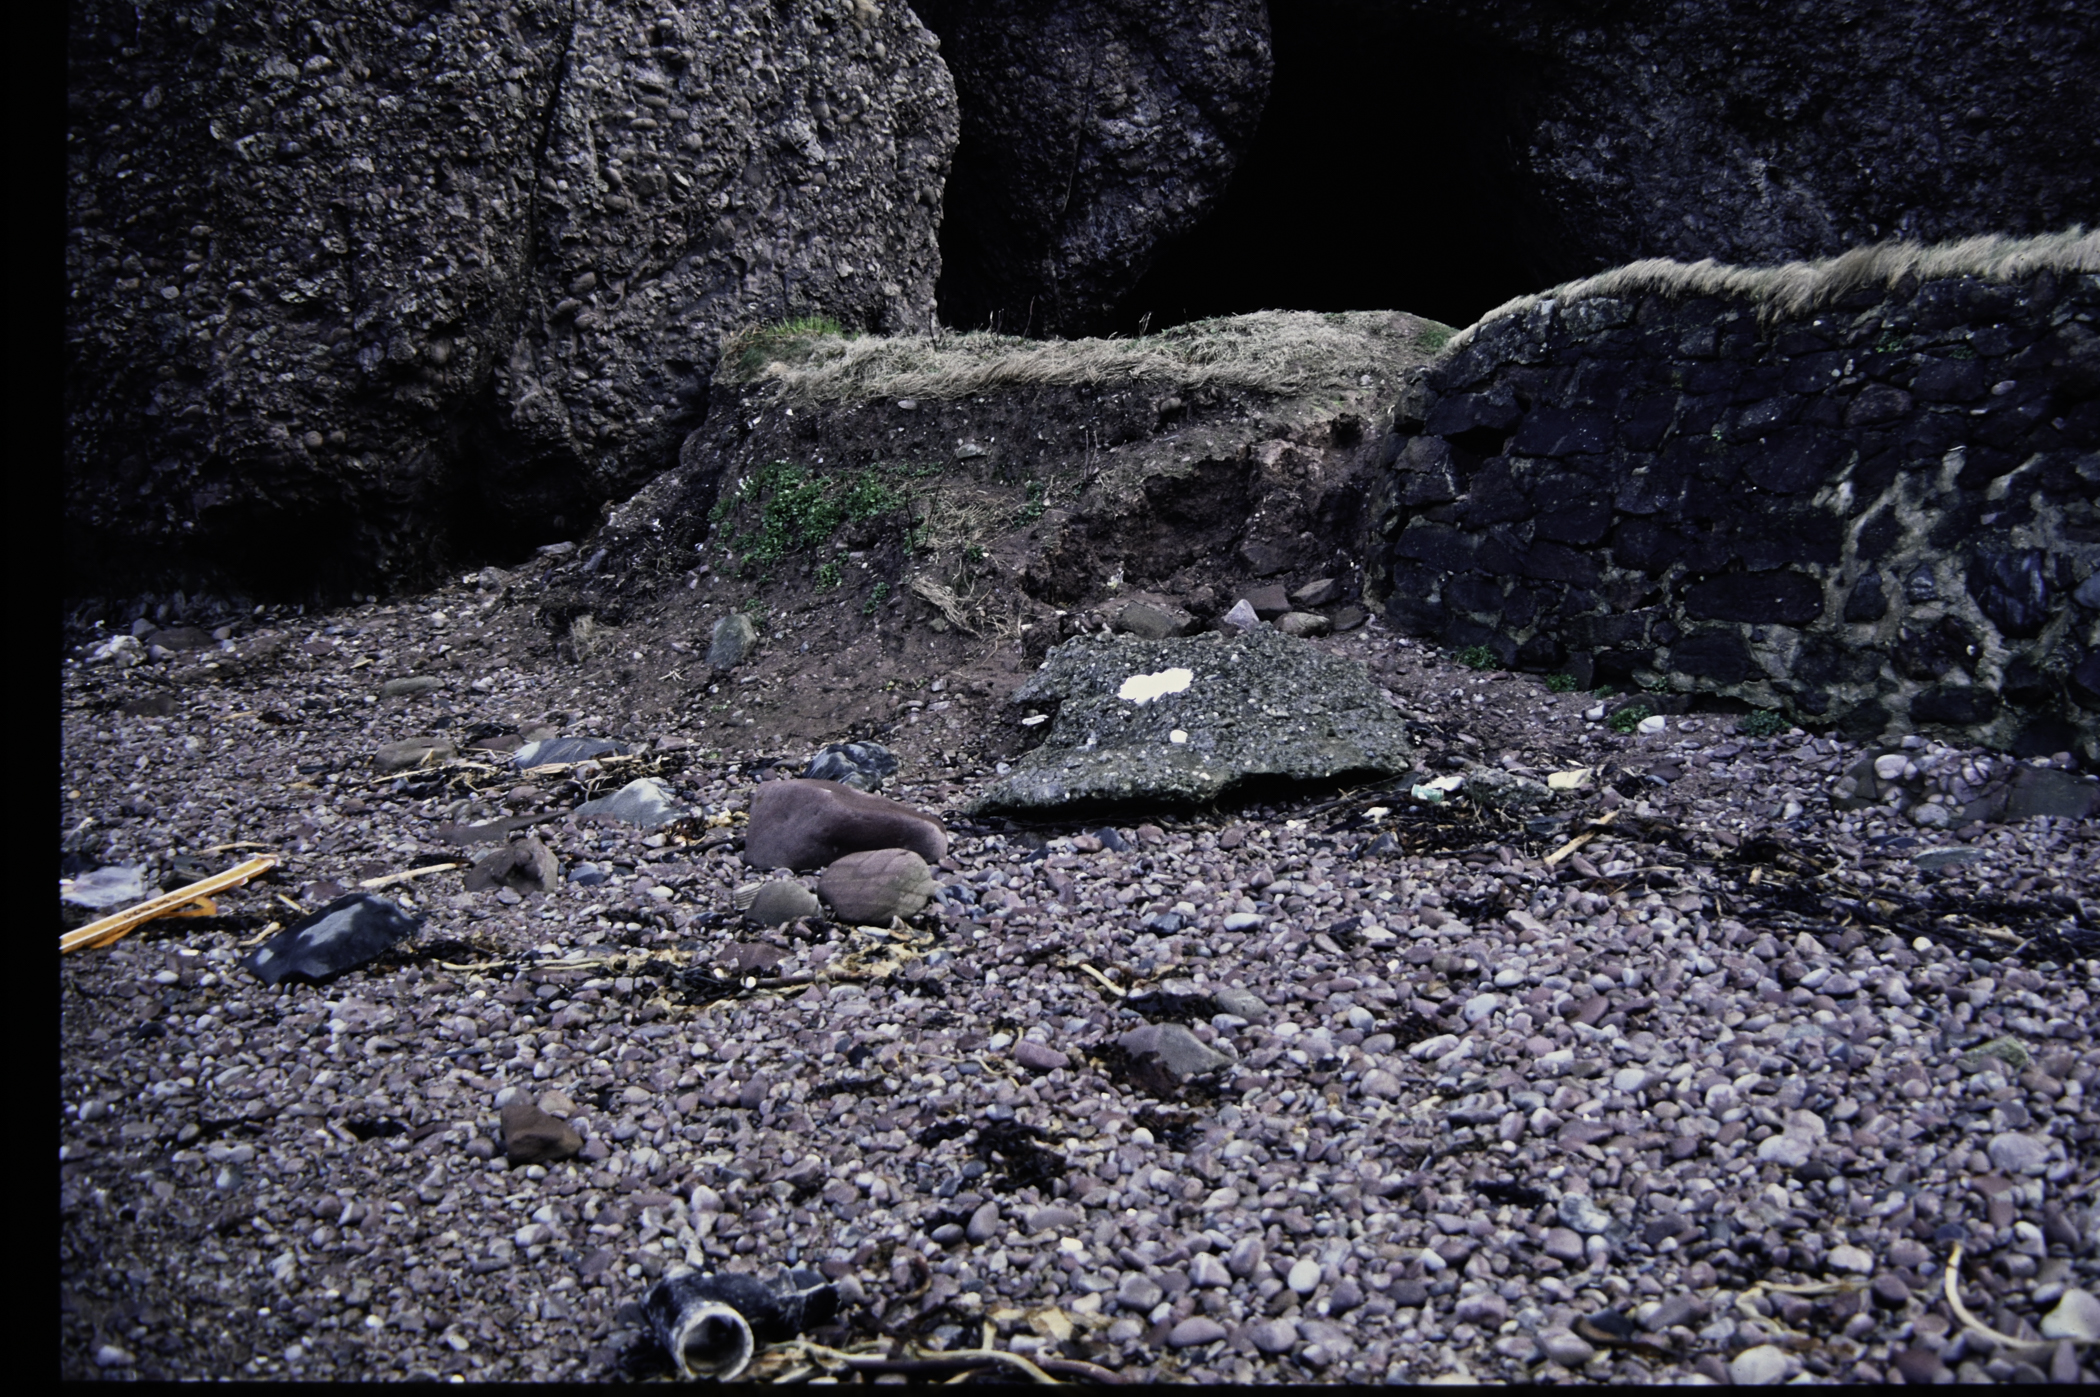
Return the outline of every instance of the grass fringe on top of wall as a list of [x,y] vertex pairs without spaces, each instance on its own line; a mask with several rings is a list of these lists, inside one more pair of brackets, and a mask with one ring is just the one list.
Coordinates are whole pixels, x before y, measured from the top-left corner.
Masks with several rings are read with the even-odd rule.
[[1907,276],[1923,280],[1965,275],[1998,282],[2022,280],[2044,270],[2100,273],[2100,234],[2076,225],[2062,232],[2035,236],[1984,235],[1947,243],[1886,242],[1859,247],[1829,258],[1763,267],[1732,266],[1709,259],[1688,263],[1665,259],[1642,260],[1509,301],[1451,337],[1444,352],[1458,353],[1490,322],[1526,312],[1546,302],[1659,294],[1676,299],[1710,296],[1751,302],[1767,322],[1816,310],[1861,287],[1891,287]]
[[863,402],[884,398],[947,400],[1019,387],[1141,382],[1169,391],[1213,387],[1291,396],[1358,388],[1365,373],[1389,379],[1430,358],[1452,335],[1452,328],[1405,313],[1266,311],[1189,323],[1137,338],[1030,339],[986,332],[944,333],[937,337],[851,335],[816,319],[748,329],[725,344],[718,376],[728,383],[765,383],[790,403]]

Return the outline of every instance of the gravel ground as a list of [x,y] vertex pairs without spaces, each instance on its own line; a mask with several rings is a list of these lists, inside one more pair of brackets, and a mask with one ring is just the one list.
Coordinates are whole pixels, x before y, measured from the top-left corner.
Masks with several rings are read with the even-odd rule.
[[[1666,716],[1662,733],[1619,734],[1530,677],[1475,674],[1371,626],[1316,643],[1366,660],[1412,718],[1426,770],[1524,777],[1595,767],[1585,784],[1528,810],[1421,805],[1390,786],[1214,812],[1035,828],[955,820],[940,899],[909,928],[744,930],[733,918],[740,813],[752,785],[807,758],[758,724],[637,712],[617,674],[533,643],[529,612],[457,586],[404,605],[251,617],[132,667],[68,659],[63,676],[62,844],[74,864],[146,862],[175,884],[267,847],[286,859],[274,878],[222,896],[217,918],[164,921],[61,962],[61,1365],[67,1377],[588,1378],[659,1373],[636,1303],[666,1267],[821,1266],[850,1302],[826,1343],[898,1354],[977,1347],[1094,1364],[1133,1380],[1932,1380],[2095,1376],[2093,1344],[1990,1344],[1948,1310],[1942,1268],[1962,1242],[1962,1294],[1979,1322],[2029,1341],[2071,1290],[2100,1291],[2093,1000],[2100,991],[2100,887],[2090,820],[1927,829],[1883,807],[1837,812],[1827,793],[1862,750],[1798,732],[1750,739],[1724,714]],[[426,923],[417,940],[326,986],[263,987],[233,964],[240,945],[360,881],[464,858],[457,827],[510,813],[533,817],[566,874],[555,892],[466,891],[458,868],[381,889]],[[888,795],[950,813],[996,769],[1000,700],[1022,677],[1012,662],[950,676],[880,734],[905,761]],[[420,735],[502,742],[541,728],[627,737],[635,760],[525,781],[485,752],[375,776],[378,747]],[[705,817],[653,836],[564,814],[639,770],[656,771]],[[576,1159],[513,1170],[496,1140],[498,1107],[520,1093],[569,1118],[587,1143]],[[1207,1047],[1188,1078],[1116,1045],[1140,1022],[1177,1020]],[[709,1001],[686,970],[751,971],[756,987]],[[1982,753],[1912,752],[1973,777]],[[621,645],[693,644],[630,622]],[[387,698],[382,681],[422,674],[436,689]]]

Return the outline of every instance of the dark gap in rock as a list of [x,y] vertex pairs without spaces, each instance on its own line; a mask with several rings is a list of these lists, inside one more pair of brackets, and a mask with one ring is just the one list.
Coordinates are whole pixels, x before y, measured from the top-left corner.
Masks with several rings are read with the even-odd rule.
[[1531,61],[1423,19],[1384,14],[1346,0],[1322,0],[1271,9],[1275,77],[1261,129],[1216,208],[1189,236],[1164,248],[1119,308],[1112,330],[1127,333],[1209,317],[1276,308],[1328,311],[1396,308],[1462,327],[1502,302],[1593,268],[1565,265],[1539,231],[1551,227],[1521,172],[1526,95],[1534,86]]

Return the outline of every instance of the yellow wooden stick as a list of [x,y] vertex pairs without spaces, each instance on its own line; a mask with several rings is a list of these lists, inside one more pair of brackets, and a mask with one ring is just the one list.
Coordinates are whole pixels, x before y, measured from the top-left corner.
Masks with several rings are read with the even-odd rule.
[[275,867],[279,861],[273,854],[252,858],[233,868],[62,935],[61,952],[66,953],[88,946],[101,947],[112,943],[145,922],[165,916],[213,894],[238,886]]

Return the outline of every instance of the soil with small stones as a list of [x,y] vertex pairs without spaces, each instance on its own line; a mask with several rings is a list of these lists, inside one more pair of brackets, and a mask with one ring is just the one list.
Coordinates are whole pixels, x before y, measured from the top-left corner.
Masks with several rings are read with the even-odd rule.
[[[63,871],[138,861],[173,885],[267,848],[284,859],[270,877],[219,896],[217,916],[163,921],[61,961],[61,1366],[67,1377],[645,1377],[665,1370],[640,1328],[638,1300],[669,1266],[823,1269],[847,1303],[821,1342],[906,1363],[980,1344],[1142,1380],[1723,1379],[1738,1353],[1774,1345],[1788,1374],[1875,1381],[1895,1369],[2011,1381],[2053,1361],[1964,1337],[1938,1271],[1962,1238],[1967,1306],[2001,1332],[2029,1336],[2067,1287],[2100,1288],[2093,1007],[2100,967],[2094,827],[2052,819],[1928,832],[1880,808],[1839,813],[1826,793],[1861,751],[1800,732],[1753,740],[1726,714],[1671,715],[1662,734],[1624,736],[1582,716],[1597,699],[1460,667],[1371,625],[1312,643],[1366,663],[1408,716],[1428,776],[1592,771],[1580,787],[1520,811],[1412,799],[1413,780],[1173,817],[1132,812],[1110,830],[955,818],[1023,739],[1002,701],[1033,667],[1017,639],[933,633],[905,608],[841,606],[728,677],[706,674],[705,579],[587,628],[542,606],[574,558],[380,607],[242,618],[225,640],[126,668],[67,659],[62,680]],[[798,773],[817,742],[876,738],[903,763],[886,793],[947,815],[955,840],[927,914],[886,933],[809,923],[758,933],[735,918],[741,812],[756,781]],[[328,984],[264,988],[234,963],[265,931],[363,881],[454,863],[379,890],[424,921],[418,937]],[[475,826],[505,820],[549,843],[565,873],[556,891],[464,890]],[[573,1160],[513,1170],[495,1137],[502,1092],[553,1102],[587,1141]],[[1137,1005],[1190,1026],[1232,1065],[1190,1082],[1119,1054]],[[696,814],[652,835],[567,813],[640,773],[666,781]],[[634,756],[528,777],[501,750],[542,729],[625,739]],[[372,769],[380,745],[429,735],[459,749],[397,776]],[[1048,1072],[1016,1061],[1024,1038],[1066,1055]],[[387,678],[436,677],[430,693],[384,699]],[[1933,872],[1917,856],[1955,844],[1974,857]]]

